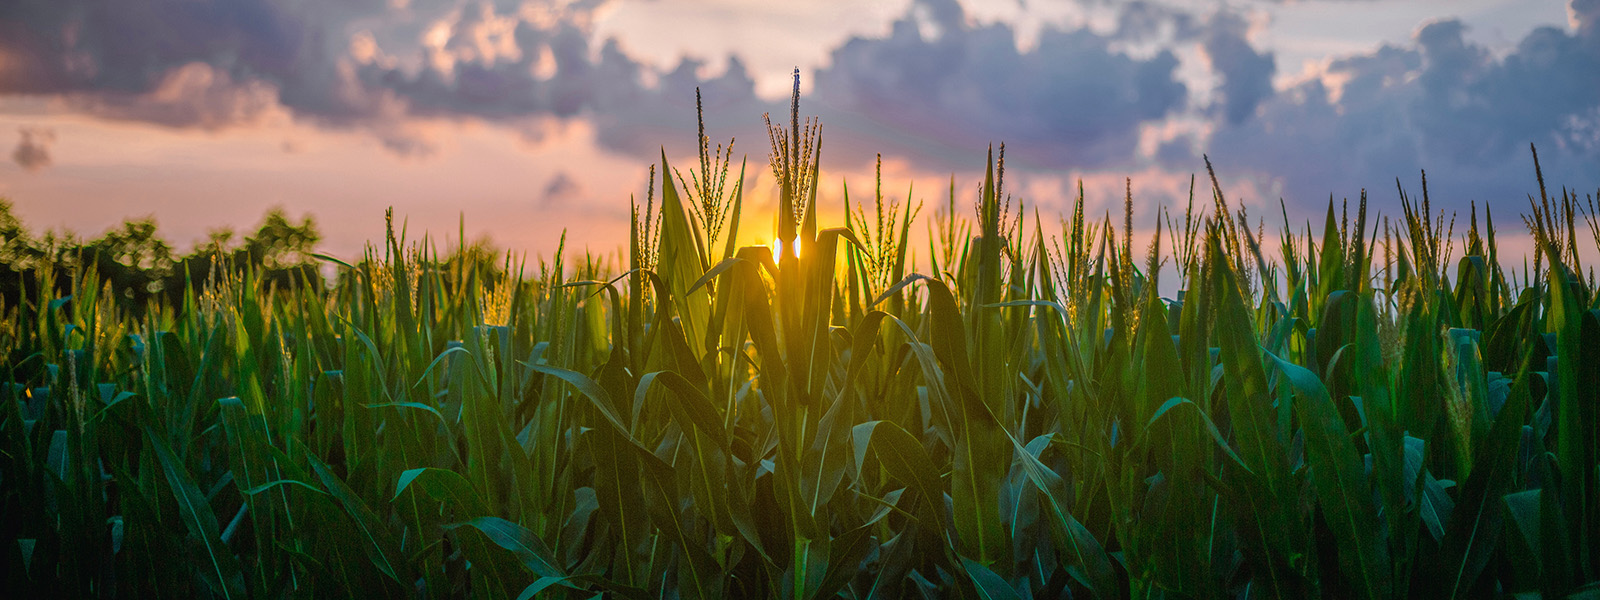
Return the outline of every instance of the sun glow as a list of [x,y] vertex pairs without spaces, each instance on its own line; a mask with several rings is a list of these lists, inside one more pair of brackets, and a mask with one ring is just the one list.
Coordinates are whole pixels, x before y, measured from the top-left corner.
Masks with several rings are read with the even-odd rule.
[[[773,256],[774,262],[780,262],[783,258],[785,246],[784,240],[776,238],[773,242]],[[793,256],[798,259],[801,255],[801,247],[800,238],[796,237],[788,246],[791,250]]]

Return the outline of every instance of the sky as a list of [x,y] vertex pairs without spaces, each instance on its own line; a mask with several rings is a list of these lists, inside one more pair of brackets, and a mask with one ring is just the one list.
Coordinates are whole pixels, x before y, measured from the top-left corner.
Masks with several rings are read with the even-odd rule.
[[568,246],[612,253],[627,240],[630,197],[643,200],[651,162],[688,165],[696,150],[695,89],[701,89],[711,145],[734,139],[736,156],[748,157],[742,242],[765,243],[777,199],[768,167],[764,112],[786,120],[794,68],[801,76],[801,113],[823,121],[823,221],[839,223],[845,183],[861,198],[872,189],[875,160],[881,153],[885,193],[943,206],[953,184],[959,206],[970,205],[989,144],[1006,144],[1007,189],[1046,216],[1061,210],[1082,185],[1089,210],[1118,212],[1130,177],[1137,223],[1153,225],[1158,205],[1181,206],[1209,155],[1228,196],[1276,225],[1320,219],[1328,201],[1369,193],[1375,213],[1399,215],[1397,185],[1418,194],[1424,169],[1433,206],[1464,213],[1475,202],[1500,212],[1502,229],[1521,230],[1515,215],[1537,190],[1529,144],[1536,144],[1547,183],[1593,193],[1600,185],[1600,0],[1143,0],[806,0],[8,0],[0,4],[0,194],[30,226],[97,235],[128,218],[153,217],[181,250],[221,227],[250,230],[271,207],[316,218],[328,252],[349,257],[383,233],[385,207],[415,236],[490,238],[502,248],[548,256],[565,232]]

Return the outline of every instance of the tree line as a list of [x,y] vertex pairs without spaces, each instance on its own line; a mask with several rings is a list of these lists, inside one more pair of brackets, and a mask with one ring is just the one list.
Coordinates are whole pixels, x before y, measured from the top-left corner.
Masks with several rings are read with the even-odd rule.
[[212,278],[251,271],[270,285],[291,287],[322,281],[312,251],[321,238],[315,219],[308,215],[297,221],[278,208],[269,210],[253,233],[241,235],[229,227],[212,231],[207,240],[195,244],[188,253],[180,253],[160,233],[154,217],[130,219],[90,240],[71,232],[33,231],[15,215],[12,203],[0,197],[0,296],[5,306],[16,307],[40,297],[41,285],[51,285],[59,296],[71,293],[73,278],[87,269],[95,271],[122,306],[140,315],[151,303],[182,308],[186,289],[202,289]]

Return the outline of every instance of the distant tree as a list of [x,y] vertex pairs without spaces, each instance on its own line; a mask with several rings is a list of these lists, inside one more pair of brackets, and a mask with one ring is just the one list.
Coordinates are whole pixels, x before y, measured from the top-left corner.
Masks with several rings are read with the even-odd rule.
[[307,215],[297,224],[290,220],[282,209],[274,208],[268,212],[254,234],[246,236],[242,244],[234,244],[236,234],[231,228],[211,231],[209,242],[177,261],[168,275],[166,289],[170,290],[175,304],[180,301],[185,284],[199,288],[209,283],[214,274],[225,273],[236,275],[248,270],[271,286],[291,288],[307,283],[322,285],[318,264],[312,255],[321,237],[313,218]]
[[12,212],[12,203],[8,200],[0,197],[0,296],[7,306],[18,306],[25,295],[31,294],[36,289],[31,274],[33,268],[48,256],[41,244]]
[[0,197],[0,263],[7,266],[18,265],[38,258],[31,236],[19,219],[12,212],[12,206],[9,200]]
[[142,308],[150,298],[164,290],[174,262],[171,246],[157,235],[157,225],[153,218],[124,221],[120,229],[113,229],[101,237],[86,244],[78,250],[82,262],[93,265],[103,282],[110,284],[114,294],[127,301],[136,309]]
[[236,234],[228,227],[211,232],[208,241],[179,257],[169,242],[162,238],[154,218],[132,219],[86,243],[69,232],[35,235],[14,215],[11,203],[0,197],[0,296],[9,307],[31,299],[37,294],[41,274],[48,273],[58,296],[71,293],[73,273],[92,269],[125,309],[141,315],[150,301],[162,297],[171,306],[180,307],[186,286],[204,287],[216,274],[238,275],[248,271],[273,286],[292,287],[308,283],[323,285],[312,253],[321,236],[310,215],[295,223],[280,209],[270,210],[254,233],[235,244]]
[[312,217],[306,216],[298,226],[290,222],[281,209],[270,210],[255,235],[247,237],[244,249],[249,256],[251,263],[263,266],[270,270],[293,269],[313,262],[311,255],[315,245],[321,238]]

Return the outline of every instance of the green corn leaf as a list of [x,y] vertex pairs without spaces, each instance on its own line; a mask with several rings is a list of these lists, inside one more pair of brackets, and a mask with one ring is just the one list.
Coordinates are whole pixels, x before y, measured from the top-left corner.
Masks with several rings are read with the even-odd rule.
[[[1233,270],[1225,260],[1209,260],[1211,292],[1217,299],[1215,320],[1229,413],[1240,456],[1255,474],[1261,493],[1243,493],[1242,517],[1251,521],[1243,535],[1262,563],[1267,591],[1279,595],[1290,594],[1298,585],[1291,557],[1304,546],[1305,532],[1291,525],[1282,500],[1288,488],[1286,453],[1278,430],[1272,418],[1271,396],[1248,310],[1241,296]],[[1208,237],[1208,257],[1222,257],[1218,231],[1214,229]]]
[[1474,468],[1465,483],[1447,524],[1437,564],[1438,586],[1452,598],[1464,597],[1490,560],[1499,539],[1504,512],[1499,507],[1500,500],[1515,487],[1517,450],[1528,408],[1530,379],[1525,374],[1514,383],[1506,404],[1499,413],[1484,444],[1480,445],[1473,460]]
[[1084,573],[1080,581],[1100,598],[1115,598],[1121,596],[1121,587],[1115,580],[1110,558],[1102,545],[1066,508],[1068,493],[1064,480],[1040,461],[1038,455],[1047,446],[1049,438],[1042,436],[1024,446],[1007,432],[1023,471],[1046,501],[1051,520],[1062,539],[1066,540],[1073,567]]
[[418,485],[433,499],[448,503],[456,510],[458,515],[482,515],[488,513],[488,508],[481,499],[478,493],[460,473],[440,468],[425,467],[409,469],[401,473],[396,485],[392,501],[399,499],[403,493],[414,484]]
[[532,532],[521,526],[501,518],[485,516],[446,525],[446,529],[469,527],[478,531],[496,545],[512,553],[525,568],[542,578],[562,578],[566,576],[550,549]]
[[898,425],[884,421],[872,421],[852,427],[852,436],[857,479],[862,480],[866,476],[861,471],[867,463],[866,458],[869,451],[873,453],[891,476],[909,486],[929,505],[931,514],[941,523],[945,521],[943,506],[944,489],[940,476],[933,468],[934,463],[920,442]]
[[[663,177],[660,232],[658,256],[658,269],[671,292],[676,310],[683,320],[687,340],[697,341],[705,339],[705,332],[709,324],[710,301],[708,292],[702,288],[695,288],[694,282],[707,272],[707,255],[696,234],[694,226],[678,192],[663,150],[661,158]],[[704,353],[704,349],[695,348],[696,356]]]
[[204,551],[207,580],[214,576],[214,583],[220,587],[213,591],[226,598],[245,598],[244,579],[237,559],[231,550],[221,542],[218,521],[214,511],[181,462],[153,430],[146,429],[145,434],[166,478],[172,494],[176,498],[181,518],[190,536]]
[[1377,512],[1372,504],[1372,487],[1366,477],[1362,459],[1350,437],[1350,432],[1321,381],[1309,370],[1269,354],[1296,394],[1295,412],[1304,427],[1308,459],[1316,492],[1323,506],[1324,513],[1340,547],[1339,557],[1348,577],[1357,583],[1363,597],[1375,600],[1389,597],[1391,585],[1385,574],[1389,561],[1387,548],[1378,534]]
[[406,576],[406,565],[401,561],[398,546],[378,515],[342,480],[331,471],[328,466],[315,457],[307,454],[307,461],[326,489],[342,506],[361,536],[358,542],[376,568],[385,575],[403,585],[409,585],[410,578]]
[[1018,591],[992,570],[980,563],[967,558],[962,557],[962,566],[972,580],[980,598],[984,600],[1023,600]]

